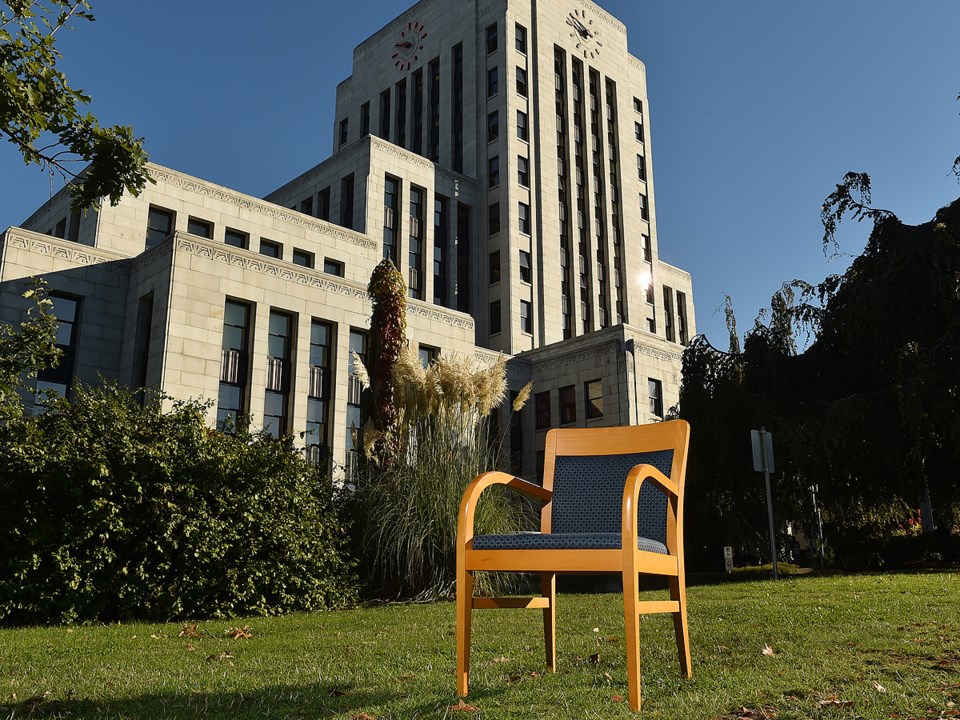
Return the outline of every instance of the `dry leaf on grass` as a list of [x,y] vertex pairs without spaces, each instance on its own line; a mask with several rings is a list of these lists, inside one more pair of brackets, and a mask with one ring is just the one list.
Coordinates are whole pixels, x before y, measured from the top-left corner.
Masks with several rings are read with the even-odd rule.
[[777,654],[773,648],[768,644],[766,642],[762,650],[762,654],[766,656],[773,656]]
[[496,657],[492,659],[492,662],[497,663],[503,663],[508,662],[508,658],[504,657],[505,656],[499,656],[501,657]]
[[378,720],[378,718],[365,712],[361,712],[356,714],[352,716],[351,720]]
[[465,701],[461,698],[457,704],[451,705],[449,709],[453,711],[466,712],[479,712],[479,708],[473,705],[463,702]]
[[616,703],[623,702],[624,698],[624,696],[620,695],[613,695],[612,697],[611,695],[611,700]]
[[203,636],[203,633],[195,622],[190,624],[185,624],[182,630],[178,633],[178,637],[199,638]]
[[841,700],[835,695],[830,696],[822,699],[818,703],[820,707],[832,707],[845,708],[853,706],[853,701]]
[[212,654],[207,656],[206,660],[209,662],[216,661],[231,660],[235,657],[232,654],[226,651],[224,651],[217,654]]
[[595,653],[590,656],[590,662],[594,664],[599,664],[601,660],[600,655],[599,653]]
[[519,673],[514,673],[509,675],[508,682],[512,684],[518,682],[522,679],[523,675]]
[[875,690],[880,693],[886,693],[887,689],[877,681],[872,681],[872,685]]
[[342,697],[347,695],[348,691],[341,689],[332,689],[329,694],[334,697]]
[[763,706],[756,708],[742,706],[734,711],[731,715],[725,716],[718,720],[774,720],[779,715],[773,706]]
[[233,627],[225,631],[226,636],[236,639],[252,639],[252,628],[248,625],[241,627]]

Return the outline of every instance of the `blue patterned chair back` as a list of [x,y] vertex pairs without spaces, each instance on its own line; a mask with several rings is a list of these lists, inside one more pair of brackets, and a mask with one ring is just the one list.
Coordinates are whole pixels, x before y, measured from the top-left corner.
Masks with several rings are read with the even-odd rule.
[[[602,455],[580,456],[558,455],[555,459],[551,523],[551,533],[621,533],[621,512],[623,492],[627,475],[633,466],[644,463],[654,466],[669,478],[671,473],[674,450],[668,450],[617,455]],[[666,520],[667,496],[649,481],[642,486],[638,506],[638,535],[666,544]]]

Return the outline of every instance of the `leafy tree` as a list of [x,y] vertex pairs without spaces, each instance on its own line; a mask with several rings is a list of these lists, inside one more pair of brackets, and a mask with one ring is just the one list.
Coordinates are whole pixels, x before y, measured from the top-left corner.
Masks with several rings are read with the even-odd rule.
[[58,361],[60,352],[56,345],[57,320],[52,313],[52,302],[49,298],[47,284],[41,280],[34,280],[23,296],[33,303],[26,311],[27,317],[16,329],[7,324],[0,324],[0,422],[9,421],[22,415],[21,391],[24,387],[24,380],[35,377],[40,370]]
[[[61,56],[55,44],[58,33],[76,20],[92,21],[91,4],[86,0],[49,0],[42,2],[8,0],[0,3],[0,135],[18,147],[26,164],[37,164],[46,171],[60,175],[71,188],[74,206],[78,208],[95,207],[104,196],[116,205],[125,190],[136,196],[143,190],[149,178],[142,138],[135,138],[129,126],[102,127],[96,117],[81,109],[91,101],[84,92],[70,86],[66,77],[56,66]],[[90,162],[85,171],[74,171],[70,165]]]

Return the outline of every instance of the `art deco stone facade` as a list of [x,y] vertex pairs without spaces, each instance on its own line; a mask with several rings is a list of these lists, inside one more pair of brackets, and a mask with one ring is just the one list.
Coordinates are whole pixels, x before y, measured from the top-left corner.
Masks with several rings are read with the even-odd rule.
[[535,475],[546,428],[562,424],[605,425],[655,421],[679,398],[680,352],[696,331],[690,274],[659,261],[645,67],[628,53],[625,26],[589,0],[538,3],[527,0],[422,0],[355,48],[353,74],[336,88],[335,155],[261,199],[151,164],[155,180],[141,195],[81,216],[71,212],[63,191],[3,237],[0,259],[0,321],[19,323],[25,306],[20,295],[29,276],[44,276],[57,294],[67,369],[41,378],[40,388],[66,389],[104,377],[133,386],[160,387],[171,396],[212,399],[211,420],[240,411],[275,431],[304,437],[314,456],[329,453],[338,468],[349,464],[358,391],[350,370],[351,350],[362,350],[370,313],[365,287],[374,265],[390,255],[409,281],[408,335],[426,357],[457,353],[491,363],[499,351],[510,355],[510,388],[534,381],[534,396],[518,417],[504,411],[501,424],[515,471]]

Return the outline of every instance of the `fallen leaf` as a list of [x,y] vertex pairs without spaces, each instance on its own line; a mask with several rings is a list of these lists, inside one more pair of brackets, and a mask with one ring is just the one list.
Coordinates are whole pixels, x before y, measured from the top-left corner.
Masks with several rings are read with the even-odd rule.
[[620,695],[613,695],[611,698],[612,701],[617,703],[622,702],[623,702],[624,698],[624,696]]
[[882,685],[876,681],[872,682],[873,687],[877,692],[882,693],[886,693],[887,689]]
[[198,627],[196,623],[185,624],[182,630],[178,633],[178,637],[199,638],[203,636],[203,632]]
[[187,644],[186,647],[187,651],[192,652],[196,650],[195,646],[191,644]]
[[164,639],[166,636],[162,634],[151,634],[150,637],[152,639]]
[[828,697],[820,700],[818,704],[822,707],[837,707],[844,708],[853,706],[853,701],[841,700],[835,695],[832,695]]
[[345,690],[339,689],[334,689],[329,692],[330,696],[339,697],[345,696],[349,693]]
[[594,627],[592,630],[592,632],[597,633],[601,632],[600,631],[599,627]]
[[620,638],[616,636],[611,636],[604,639],[608,642],[619,642]]
[[508,682],[512,684],[518,682],[523,678],[522,674],[518,673],[514,673],[509,675]]
[[533,671],[529,673],[530,677],[537,678],[541,677],[540,676],[540,673],[536,671]]
[[378,720],[376,717],[365,712],[361,712],[356,714],[352,716],[351,720]]
[[604,671],[604,676],[608,682],[612,682],[612,677],[609,672]]
[[496,657],[491,660],[495,663],[503,663],[508,662],[508,658],[507,658],[503,656],[499,656],[501,657]]
[[465,701],[461,698],[457,704],[449,707],[450,710],[464,712],[479,712],[479,708],[470,704],[463,702]]
[[762,650],[762,654],[766,656],[773,656],[777,654],[772,647],[768,644],[766,642]]
[[229,629],[224,633],[229,637],[236,639],[252,639],[252,628],[248,625],[241,627],[234,627]]
[[599,653],[595,653],[590,656],[590,662],[594,664],[599,664],[600,662],[600,655]]

